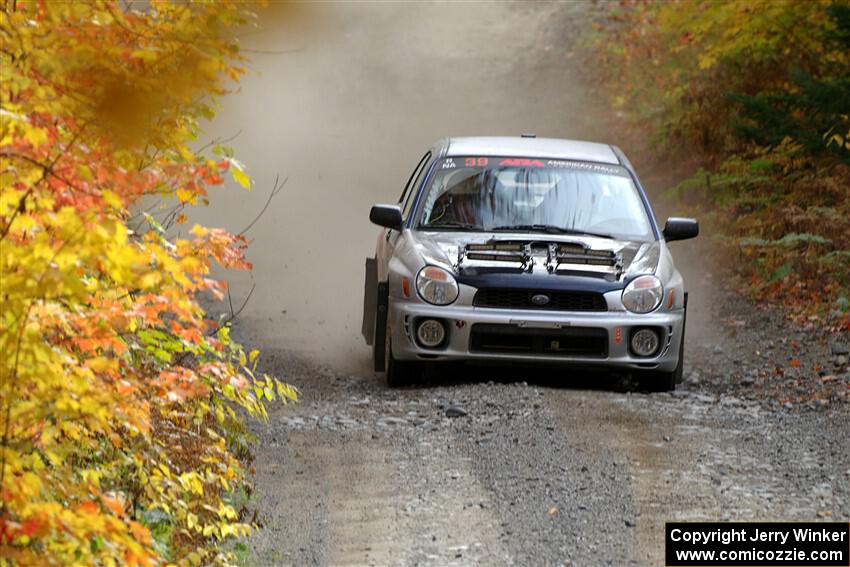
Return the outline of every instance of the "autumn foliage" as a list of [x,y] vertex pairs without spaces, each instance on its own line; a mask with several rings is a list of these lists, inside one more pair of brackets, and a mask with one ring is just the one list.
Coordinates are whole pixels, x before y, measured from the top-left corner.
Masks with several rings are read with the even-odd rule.
[[597,24],[596,61],[601,82],[637,137],[650,141],[667,168],[672,164],[688,164],[692,175],[673,191],[686,204],[711,205],[727,256],[736,259],[743,285],[762,300],[777,301],[804,317],[826,312],[850,327],[850,140],[850,4],[845,0],[730,0],[722,2],[696,0],[660,1],[622,0],[609,8]]
[[90,564],[127,565],[226,563],[232,560],[230,541],[250,531],[240,504],[247,490],[242,415],[265,417],[264,400],[296,397],[293,389],[256,371],[257,352],[247,353],[230,338],[228,321],[209,321],[199,303],[201,296],[223,297],[227,285],[210,277],[213,265],[246,270],[245,239],[216,228],[182,227],[183,238],[170,238],[155,214],[141,213],[142,197],[167,204],[170,222],[185,223],[184,206],[208,200],[208,191],[229,175],[246,188],[251,181],[228,151],[215,147],[218,157],[198,149],[199,121],[213,115],[214,101],[242,72],[237,45],[229,31],[251,18],[239,2],[172,3],[154,0],[141,12],[110,1],[60,2],[9,0],[0,13],[0,302],[0,452],[0,565]]

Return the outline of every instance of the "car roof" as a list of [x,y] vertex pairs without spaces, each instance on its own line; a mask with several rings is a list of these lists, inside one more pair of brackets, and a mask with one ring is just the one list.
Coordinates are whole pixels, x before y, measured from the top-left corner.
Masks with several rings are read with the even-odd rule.
[[611,146],[599,143],[583,141],[549,138],[523,137],[459,137],[448,139],[444,155],[448,157],[459,156],[495,156],[564,159],[587,161],[619,165],[621,163]]

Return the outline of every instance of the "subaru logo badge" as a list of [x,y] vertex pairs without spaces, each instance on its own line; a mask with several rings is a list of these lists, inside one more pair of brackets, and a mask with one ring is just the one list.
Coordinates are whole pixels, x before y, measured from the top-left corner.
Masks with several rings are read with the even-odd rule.
[[549,303],[550,299],[548,295],[542,294],[536,294],[531,297],[531,302],[535,305],[539,306],[543,306]]

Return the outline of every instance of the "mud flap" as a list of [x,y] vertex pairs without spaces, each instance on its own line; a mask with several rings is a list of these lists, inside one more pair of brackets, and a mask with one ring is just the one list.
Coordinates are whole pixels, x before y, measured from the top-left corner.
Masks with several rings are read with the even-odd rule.
[[389,287],[388,282],[379,282],[377,285],[377,295],[376,293],[377,308],[375,312],[375,328],[373,342],[373,352],[374,370],[380,372],[385,370],[387,365],[386,354],[386,341],[388,310],[388,303]]
[[373,345],[374,341],[375,319],[377,308],[377,264],[375,258],[367,258],[365,264],[365,282],[363,306],[363,310],[362,327],[361,331],[366,341],[367,345]]
[[684,359],[684,346],[687,317],[688,297],[688,293],[684,292],[684,310],[682,332],[680,340],[680,348],[679,352],[680,358],[680,370],[677,374],[675,380],[676,384],[680,384],[683,380]]

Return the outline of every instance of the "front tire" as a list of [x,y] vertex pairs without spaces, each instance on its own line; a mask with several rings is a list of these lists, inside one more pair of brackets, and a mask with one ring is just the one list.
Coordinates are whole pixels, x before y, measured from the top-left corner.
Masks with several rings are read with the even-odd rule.
[[677,382],[676,376],[681,374],[681,361],[674,372],[654,371],[646,371],[640,375],[640,383],[642,388],[650,392],[666,392],[675,390]]
[[414,361],[402,361],[395,359],[392,353],[391,338],[391,333],[388,326],[385,331],[386,338],[385,343],[386,345],[384,357],[386,361],[385,377],[387,386],[391,388],[396,388],[405,386],[416,382],[422,376],[422,367],[421,363]]
[[391,332],[388,319],[389,310],[388,303],[388,282],[378,283],[378,292],[373,345],[373,357],[374,371],[379,372],[384,371],[387,386],[393,388],[404,386],[414,382],[422,375],[421,363],[414,361],[400,361],[395,359],[392,354],[391,341]]
[[656,371],[647,371],[641,375],[641,386],[651,392],[662,392],[673,391],[676,389],[676,385],[682,382],[683,374],[684,352],[684,346],[685,338],[683,325],[682,335],[680,341],[677,366],[672,372]]

